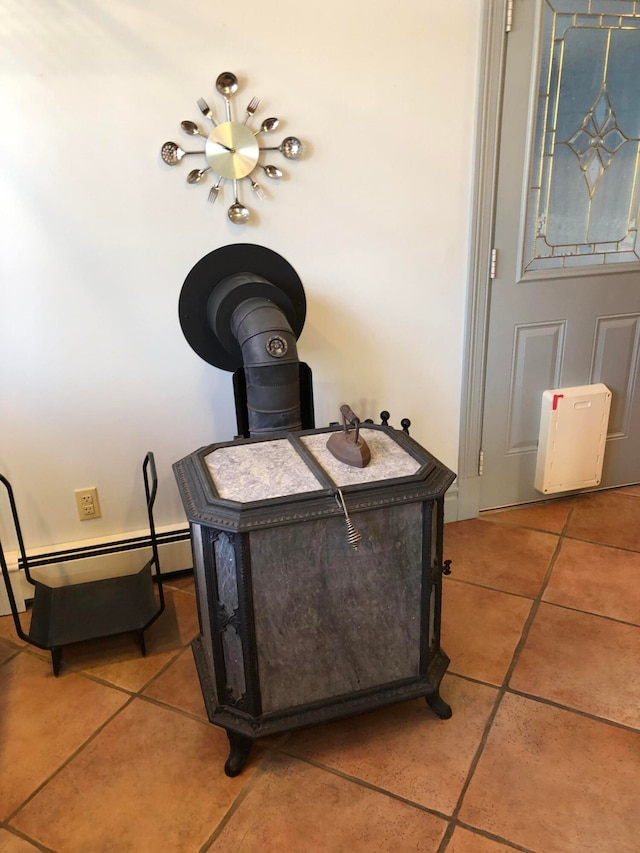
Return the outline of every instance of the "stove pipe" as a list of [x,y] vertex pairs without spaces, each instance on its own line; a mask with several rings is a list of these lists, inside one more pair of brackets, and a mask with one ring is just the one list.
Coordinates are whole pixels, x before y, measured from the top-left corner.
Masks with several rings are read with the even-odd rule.
[[284,313],[275,303],[264,297],[255,297],[243,301],[234,311],[231,318],[231,330],[241,349],[246,381],[249,430],[251,436],[262,436],[276,431],[301,430],[301,418],[299,364],[295,335]]
[[214,250],[204,257],[192,268],[182,287],[179,304],[180,323],[186,339],[197,354],[211,365],[234,373],[234,390],[239,437],[259,437],[276,432],[313,428],[313,398],[311,372],[307,365],[299,361],[296,342],[304,326],[306,303],[303,285],[293,267],[283,258],[271,250],[252,244],[234,244]]

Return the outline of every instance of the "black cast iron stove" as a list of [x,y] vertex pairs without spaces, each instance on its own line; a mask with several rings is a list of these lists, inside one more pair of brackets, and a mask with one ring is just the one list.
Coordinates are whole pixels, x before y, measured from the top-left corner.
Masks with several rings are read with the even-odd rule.
[[[236,382],[236,402],[240,386],[249,414],[238,413],[238,426],[256,424],[249,437],[203,447],[173,465],[191,531],[200,633],[192,645],[209,720],[226,729],[232,749],[224,769],[229,776],[240,774],[255,739],[365,711],[422,695],[441,718],[451,717],[451,708],[439,696],[439,686],[449,662],[440,645],[442,575],[450,570],[443,560],[443,496],[456,476],[402,430],[365,423],[360,428],[372,455],[366,468],[354,468],[336,459],[326,447],[329,436],[341,427],[299,429],[309,425],[310,375],[299,369],[296,356],[280,385],[277,370],[258,377],[244,364],[246,383]],[[208,317],[200,332],[204,342],[213,329],[219,347],[221,312],[236,330],[251,298],[264,299],[265,284],[277,291],[278,264],[266,248],[252,247],[266,253],[272,265],[268,278],[260,269],[225,270],[223,276],[206,274],[201,266],[194,286],[188,277],[181,299],[181,319],[188,341],[198,301]],[[285,349],[289,354],[302,325],[294,316],[287,329],[271,316],[268,329],[252,328],[251,368],[273,368]],[[289,390],[276,393],[275,427],[269,429],[269,405],[263,389],[274,384]],[[218,366],[237,369],[237,355]],[[235,346],[227,333],[227,354]],[[216,251],[209,258],[216,267]]]

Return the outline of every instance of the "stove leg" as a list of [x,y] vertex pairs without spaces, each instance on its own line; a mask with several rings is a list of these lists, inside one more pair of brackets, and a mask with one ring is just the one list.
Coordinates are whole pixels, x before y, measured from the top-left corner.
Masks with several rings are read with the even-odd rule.
[[60,646],[51,648],[52,665],[54,676],[58,676],[60,671],[61,663],[62,649]]
[[143,657],[146,657],[146,645],[144,633],[144,629],[137,631],[137,638],[141,653]]
[[247,760],[253,745],[253,740],[242,735],[227,730],[227,735],[230,745],[230,753],[225,765],[225,774],[230,777],[235,777],[241,773]]
[[440,696],[438,691],[433,691],[435,692],[426,695],[425,698],[429,707],[436,715],[442,719],[449,719],[452,715],[452,710],[449,704],[446,703]]

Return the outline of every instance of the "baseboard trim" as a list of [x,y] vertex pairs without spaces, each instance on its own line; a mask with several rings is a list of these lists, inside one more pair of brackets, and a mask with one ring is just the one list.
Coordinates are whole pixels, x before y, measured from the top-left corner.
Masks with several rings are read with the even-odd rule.
[[448,490],[445,495],[444,504],[444,522],[447,523],[458,521],[459,515],[458,503],[459,495],[458,485],[457,480]]
[[[88,559],[100,556],[138,550],[152,546],[148,531],[135,534],[131,534],[124,538],[104,540],[91,540],[82,544],[70,543],[52,550],[45,548],[35,549],[27,554],[30,568],[35,568],[41,566],[83,559]],[[176,529],[172,527],[168,529],[159,529],[155,532],[159,548],[171,543],[184,541],[189,539],[189,528]],[[22,560],[18,558],[18,567],[22,569]]]

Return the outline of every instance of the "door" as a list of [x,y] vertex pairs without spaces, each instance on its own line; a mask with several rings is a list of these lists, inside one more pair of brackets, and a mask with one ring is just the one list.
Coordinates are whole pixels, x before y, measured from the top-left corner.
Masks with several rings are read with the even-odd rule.
[[636,388],[640,334],[640,243],[637,232],[640,197],[640,4],[632,0],[515,0],[513,27],[508,37],[495,223],[496,268],[490,291],[482,444],[484,469],[481,484],[481,509],[543,499],[533,486],[542,394],[547,389],[604,382],[613,394],[601,487],[640,481],[640,388]]

